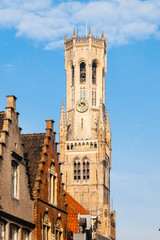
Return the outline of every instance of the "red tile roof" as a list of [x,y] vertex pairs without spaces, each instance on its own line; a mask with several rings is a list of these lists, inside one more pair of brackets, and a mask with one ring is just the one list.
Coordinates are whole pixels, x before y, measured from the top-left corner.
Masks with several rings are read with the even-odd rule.
[[82,206],[70,195],[65,191],[63,192],[66,194],[65,199],[65,201],[67,205],[67,227],[70,228],[73,233],[74,234],[78,233],[79,220],[78,219],[78,214],[85,215],[90,215],[90,213]]

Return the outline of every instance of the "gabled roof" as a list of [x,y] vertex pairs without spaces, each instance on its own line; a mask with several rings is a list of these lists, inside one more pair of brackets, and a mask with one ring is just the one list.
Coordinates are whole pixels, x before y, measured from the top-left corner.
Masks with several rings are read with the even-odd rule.
[[31,189],[33,189],[36,176],[39,163],[39,162],[41,158],[42,147],[44,143],[45,133],[39,133],[37,134],[22,134],[22,142],[24,145],[24,155],[27,160],[28,164],[28,170],[29,174],[30,182]]
[[65,196],[65,202],[67,205],[67,227],[70,228],[73,233],[73,234],[77,234],[78,232],[79,225],[78,214],[85,215],[90,215],[90,213],[82,206],[69,194],[65,191],[64,190]]
[[4,112],[0,112],[0,130],[2,130],[3,126],[3,120],[5,117],[5,112],[3,111]]
[[65,191],[63,192],[66,194],[65,199],[66,204],[68,205],[67,208],[67,213],[70,214],[77,214],[86,215],[90,215],[90,213],[81,205],[68,193]]

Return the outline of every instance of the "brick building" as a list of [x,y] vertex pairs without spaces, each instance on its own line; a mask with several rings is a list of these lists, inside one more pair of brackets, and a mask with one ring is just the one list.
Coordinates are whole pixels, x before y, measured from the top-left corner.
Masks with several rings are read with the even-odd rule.
[[61,179],[60,166],[58,160],[57,145],[55,141],[55,133],[53,130],[53,120],[46,120],[46,133],[34,134],[23,134],[22,138],[24,146],[24,150],[25,156],[28,161],[29,183],[31,191],[31,195],[34,201],[34,220],[35,226],[34,235],[34,239],[37,240],[41,239],[46,240],[50,239],[63,240],[67,239],[67,216],[66,207],[64,199],[63,185]]
[[33,239],[33,231],[34,227],[33,214],[34,214],[33,209],[34,205],[30,197],[30,190],[28,184],[28,176],[26,170],[26,161],[24,157],[23,147],[21,139],[21,129],[18,124],[18,113],[16,110],[16,98],[13,96],[7,96],[7,104],[6,111],[0,112],[0,240],[8,239],[13,240],[21,239],[25,240],[29,240]]

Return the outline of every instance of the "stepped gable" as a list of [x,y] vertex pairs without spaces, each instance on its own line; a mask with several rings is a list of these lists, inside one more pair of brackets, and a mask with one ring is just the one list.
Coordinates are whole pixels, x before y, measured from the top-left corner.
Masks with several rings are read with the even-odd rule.
[[4,112],[0,112],[0,130],[4,129],[3,128],[3,120],[5,117],[5,112],[3,111]]
[[22,141],[24,145],[24,155],[28,162],[28,168],[30,179],[30,184],[31,190],[33,190],[36,177],[39,164],[39,162],[41,159],[41,154],[44,142],[45,134],[45,133],[37,133],[35,134],[22,134]]

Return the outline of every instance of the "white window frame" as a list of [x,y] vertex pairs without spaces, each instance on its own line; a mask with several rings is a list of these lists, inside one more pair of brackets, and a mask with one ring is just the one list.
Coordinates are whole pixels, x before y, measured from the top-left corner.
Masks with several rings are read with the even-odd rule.
[[51,165],[49,169],[49,202],[52,204],[56,205],[57,203],[57,173],[55,172],[55,168],[54,163],[51,163]]
[[19,167],[18,163],[14,160],[12,160],[11,167],[11,196],[15,198],[18,198],[19,186]]

